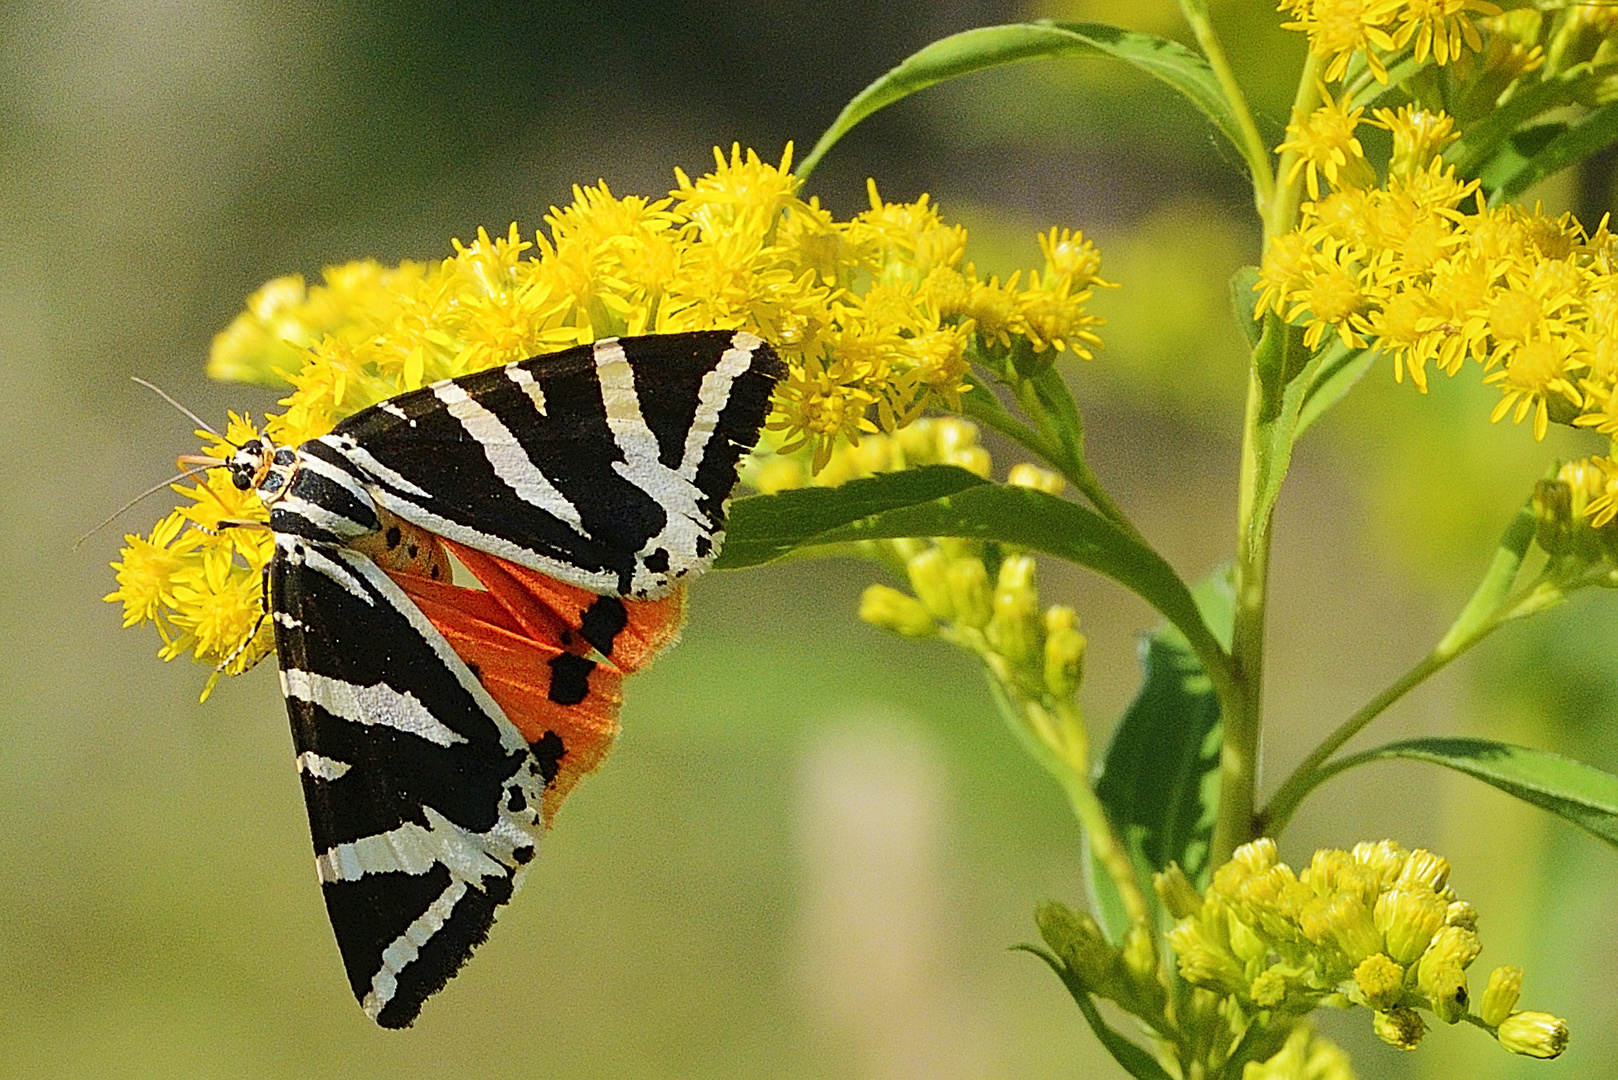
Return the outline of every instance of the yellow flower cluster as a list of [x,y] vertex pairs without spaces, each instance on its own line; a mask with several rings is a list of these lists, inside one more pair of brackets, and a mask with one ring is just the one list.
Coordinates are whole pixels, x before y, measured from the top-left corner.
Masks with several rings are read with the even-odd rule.
[[[695,181],[676,169],[676,186],[665,198],[615,197],[605,185],[574,189],[574,202],[547,215],[548,233],[524,241],[514,224],[503,239],[483,232],[442,261],[386,267],[368,260],[326,270],[321,285],[290,276],[272,281],[248,300],[247,309],[215,340],[209,371],[218,377],[292,387],[282,414],[268,417],[265,432],[279,445],[299,445],[361,408],[428,383],[606,337],[714,328],[750,330],[772,342],[788,365],[768,427],[782,452],[802,451],[812,472],[827,466],[835,448],[913,423],[927,407],[957,408],[971,360],[1003,361],[1012,351],[1090,356],[1099,320],[1086,311],[1100,258],[1083,236],[1055,228],[1040,238],[1044,269],[1001,281],[981,278],[965,256],[966,230],[946,223],[925,195],[911,203],[885,203],[871,184],[869,209],[844,222],[798,194],[789,149],[778,167],[735,148]],[[152,620],[162,636],[165,659],[190,651],[200,660],[238,670],[269,652],[269,634],[243,645],[260,616],[260,572],[272,549],[265,531],[231,527],[215,536],[184,526],[265,520],[254,494],[236,492],[222,471],[179,493],[188,501],[147,537],[128,537],[111,600],[124,604],[126,625]],[[228,436],[237,444],[253,436],[242,422]]]
[[1548,1014],[1516,1011],[1522,971],[1512,968],[1496,968],[1472,1013],[1467,970],[1480,952],[1476,911],[1447,886],[1448,862],[1425,850],[1408,851],[1392,841],[1359,844],[1351,851],[1321,850],[1300,874],[1279,861],[1274,841],[1266,838],[1244,845],[1216,872],[1205,896],[1199,897],[1175,870],[1159,879],[1159,893],[1179,920],[1168,936],[1186,981],[1224,996],[1243,1017],[1303,1015],[1323,1002],[1371,1007],[1376,1034],[1397,1048],[1413,1049],[1428,1027],[1417,1009],[1427,1010],[1450,1025],[1465,1019],[1490,1031],[1509,1051],[1539,1057],[1555,1057],[1566,1047],[1566,1023]]
[[1307,34],[1311,52],[1326,61],[1325,78],[1329,81],[1342,80],[1354,55],[1362,54],[1374,78],[1387,83],[1387,61],[1408,48],[1416,63],[1425,63],[1429,56],[1441,66],[1461,57],[1463,48],[1478,52],[1483,46],[1473,15],[1498,15],[1501,9],[1487,0],[1283,0],[1277,7],[1293,16],[1284,26]]
[[[1350,348],[1373,347],[1393,358],[1395,375],[1426,391],[1429,364],[1451,376],[1473,359],[1502,395],[1490,419],[1533,417],[1534,437],[1543,438],[1551,420],[1618,434],[1618,245],[1604,225],[1591,237],[1569,215],[1553,218],[1517,206],[1484,207],[1474,182],[1462,182],[1441,161],[1440,152],[1454,137],[1450,117],[1405,107],[1396,113],[1378,109],[1375,122],[1391,131],[1394,150],[1387,180],[1381,187],[1358,186],[1351,176],[1364,163],[1356,142],[1334,144],[1342,159],[1320,170],[1338,189],[1303,206],[1300,226],[1271,243],[1262,265],[1257,314],[1272,311],[1305,327],[1305,344],[1314,349],[1330,334]],[[1327,125],[1288,129],[1295,142],[1306,143]],[[1331,160],[1326,147],[1315,145],[1307,157],[1323,163]]]

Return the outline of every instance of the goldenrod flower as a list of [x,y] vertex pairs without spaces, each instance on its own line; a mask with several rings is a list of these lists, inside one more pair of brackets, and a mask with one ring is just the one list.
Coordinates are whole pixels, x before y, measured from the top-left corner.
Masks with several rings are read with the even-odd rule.
[[1355,132],[1364,111],[1363,107],[1352,107],[1348,95],[1335,102],[1323,85],[1320,90],[1324,103],[1304,118],[1295,112],[1287,128],[1287,139],[1277,146],[1276,153],[1295,152],[1297,156],[1285,179],[1288,184],[1293,184],[1302,172],[1311,199],[1320,199],[1320,176],[1334,187],[1365,187],[1375,182],[1375,178]]
[[1482,41],[1471,14],[1498,15],[1502,9],[1487,0],[1407,0],[1395,16],[1397,27],[1393,34],[1394,45],[1400,49],[1414,40],[1413,57],[1419,63],[1425,61],[1430,53],[1437,64],[1442,65],[1460,57],[1463,45],[1474,52],[1482,51]]
[[1386,58],[1409,47],[1418,64],[1431,57],[1440,66],[1461,58],[1463,45],[1475,52],[1484,47],[1472,15],[1497,15],[1501,9],[1486,0],[1283,0],[1279,9],[1292,12],[1294,19],[1282,25],[1308,34],[1310,52],[1326,60],[1325,79],[1335,82],[1343,79],[1354,56],[1363,56],[1367,68],[1378,81],[1387,83]]
[[1363,54],[1370,69],[1379,81],[1387,82],[1386,68],[1378,53],[1392,51],[1395,47],[1386,25],[1395,11],[1401,6],[1402,0],[1284,0],[1279,9],[1289,11],[1296,17],[1282,26],[1286,28],[1300,30],[1308,36],[1310,52],[1328,60],[1324,77],[1329,81],[1339,81],[1346,72],[1349,60],[1357,53]]
[[1302,206],[1299,227],[1270,243],[1257,285],[1257,312],[1274,311],[1305,328],[1304,341],[1312,349],[1332,335],[1351,348],[1372,347],[1391,358],[1399,382],[1407,376],[1425,393],[1429,366],[1453,376],[1471,359],[1483,367],[1485,383],[1501,391],[1490,419],[1532,420],[1535,439],[1543,439],[1551,422],[1593,427],[1605,434],[1618,434],[1618,264],[1606,228],[1589,237],[1568,214],[1553,218],[1536,209],[1482,206],[1476,182],[1461,182],[1439,156],[1452,137],[1452,122],[1444,114],[1406,110],[1377,113],[1377,123],[1395,133],[1395,162],[1383,187],[1346,187]]
[[[219,377],[291,386],[264,430],[279,445],[299,446],[363,407],[436,381],[615,335],[746,328],[771,341],[788,365],[767,428],[777,454],[752,477],[772,489],[919,462],[896,441],[859,446],[877,435],[901,435],[929,409],[959,409],[972,359],[1007,351],[1090,354],[1099,343],[1086,303],[1101,281],[1097,250],[1075,231],[1052,229],[1039,237],[1045,266],[1002,284],[982,281],[965,257],[966,230],[945,221],[927,195],[907,204],[884,201],[871,183],[869,209],[844,222],[798,196],[789,147],[777,165],[736,147],[716,152],[713,171],[693,179],[680,170],[666,197],[618,196],[604,183],[574,187],[572,202],[545,215],[546,231],[526,240],[513,223],[503,236],[481,230],[442,261],[385,267],[369,260],[327,269],[319,285],[288,276],[266,284],[215,343],[209,371]],[[178,492],[186,501],[146,539],[131,537],[116,568],[126,623],[156,623],[168,658],[185,653],[236,670],[263,655],[267,637],[244,641],[262,612],[260,571],[273,551],[267,530],[243,527],[267,518],[254,492],[239,492],[221,470]],[[987,452],[971,438],[948,444],[947,425],[921,437],[922,455],[988,474]],[[209,439],[209,454],[221,458],[257,434],[245,418],[233,417],[224,441]]]

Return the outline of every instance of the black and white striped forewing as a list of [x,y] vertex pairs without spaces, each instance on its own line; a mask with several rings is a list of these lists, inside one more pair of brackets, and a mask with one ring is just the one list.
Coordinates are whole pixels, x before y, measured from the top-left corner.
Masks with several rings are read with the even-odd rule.
[[756,443],[774,383],[785,370],[767,343],[746,332],[708,331],[608,340],[451,380],[391,399],[351,417],[325,438],[304,446],[305,454],[349,464],[366,476],[373,498],[392,513],[438,534],[593,591],[645,598],[664,596],[684,577],[709,565],[722,538],[723,516],[740,458]]
[[532,859],[542,827],[538,814],[545,785],[556,770],[555,755],[537,756],[421,612],[371,560],[349,549],[282,535],[271,567],[271,590],[281,673],[325,901],[353,990],[368,1014],[384,1027],[408,1026],[427,997],[442,987],[486,936],[499,906],[509,899],[523,866]]

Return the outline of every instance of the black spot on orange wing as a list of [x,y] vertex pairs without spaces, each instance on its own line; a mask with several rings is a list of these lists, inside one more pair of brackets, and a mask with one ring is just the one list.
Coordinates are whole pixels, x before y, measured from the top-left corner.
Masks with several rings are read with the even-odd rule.
[[547,786],[553,781],[559,770],[561,761],[566,752],[563,740],[555,731],[545,732],[543,737],[530,744],[530,749],[539,765],[541,774]]
[[547,695],[550,701],[558,705],[571,706],[583,702],[589,695],[589,675],[597,666],[595,662],[574,654],[564,652],[550,659],[547,664],[551,671],[551,677]]
[[580,631],[585,640],[604,656],[611,658],[616,637],[628,624],[628,612],[623,601],[614,596],[600,596],[583,613]]

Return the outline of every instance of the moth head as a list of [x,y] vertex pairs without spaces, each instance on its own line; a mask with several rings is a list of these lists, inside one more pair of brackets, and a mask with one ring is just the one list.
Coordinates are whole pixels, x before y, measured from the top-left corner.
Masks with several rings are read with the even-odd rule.
[[288,447],[277,447],[264,435],[245,442],[227,460],[217,463],[230,471],[233,485],[239,490],[256,490],[266,505],[273,503],[284,495],[296,466],[296,452]]

